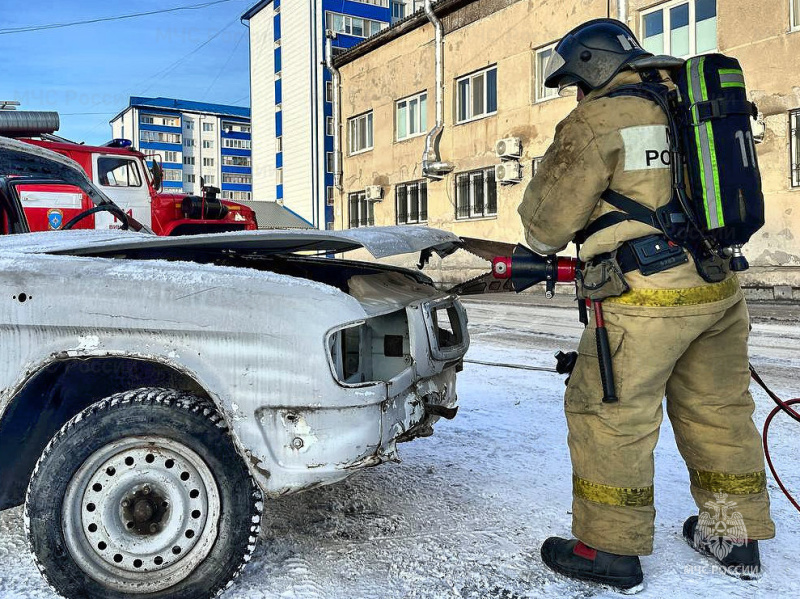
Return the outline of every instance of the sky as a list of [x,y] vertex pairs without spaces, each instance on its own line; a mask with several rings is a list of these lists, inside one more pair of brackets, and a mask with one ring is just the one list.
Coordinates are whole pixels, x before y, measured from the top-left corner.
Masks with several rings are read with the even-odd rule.
[[197,101],[249,106],[249,86],[248,29],[240,21],[240,16],[258,0],[228,0],[209,7],[121,20],[30,32],[3,34],[3,29],[71,22],[199,4],[209,0],[0,0],[0,101],[18,100],[22,110],[51,110],[61,113],[61,128],[58,134],[69,139],[98,145],[111,139],[109,120],[128,105],[130,96],[167,97]]

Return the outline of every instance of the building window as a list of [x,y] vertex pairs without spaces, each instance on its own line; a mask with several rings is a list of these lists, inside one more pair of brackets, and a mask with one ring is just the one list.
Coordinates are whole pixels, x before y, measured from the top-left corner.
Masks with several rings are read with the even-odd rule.
[[348,198],[349,208],[349,220],[350,228],[355,228],[374,225],[374,202],[366,199],[364,191],[349,194]]
[[222,142],[223,148],[238,149],[251,149],[251,140],[243,140],[239,139],[223,138]]
[[480,218],[497,215],[497,190],[494,167],[475,171],[460,173],[456,176],[456,219],[462,219]]
[[497,109],[497,68],[496,66],[463,77],[457,80],[457,122],[461,123],[496,113]]
[[205,149],[213,149],[214,147],[214,141],[212,140],[203,140],[202,143],[202,147]]
[[140,124],[147,124],[174,127],[180,127],[180,119],[176,117],[161,116],[149,114],[142,114],[140,117]]
[[325,156],[326,160],[326,172],[330,174],[334,172],[334,152],[326,152]]
[[168,133],[157,131],[142,130],[140,133],[140,141],[146,143],[154,143],[152,142],[162,143],[181,144],[182,137],[181,134]]
[[420,135],[426,132],[427,122],[427,92],[422,93],[396,102],[395,119],[396,135],[397,141]]
[[194,130],[194,122],[189,120],[185,121],[185,128],[187,131],[192,130]]
[[222,122],[222,128],[225,132],[230,133],[234,132],[245,133],[251,133],[251,125],[244,123],[225,121],[227,122]]
[[251,167],[251,157],[245,156],[236,156],[222,155],[222,166]]
[[326,83],[325,92],[325,101],[330,103],[333,102],[333,85],[331,81],[327,81]]
[[163,174],[164,172],[163,181],[181,181],[182,174],[181,170],[175,169],[164,169]]
[[192,138],[184,138],[183,143],[184,147],[194,147],[195,145],[195,140]]
[[222,183],[245,185],[251,184],[252,180],[251,175],[249,174],[222,173]]
[[535,177],[538,171],[540,165],[543,159],[543,155],[542,157],[539,157],[533,158],[532,163],[532,177]]
[[191,156],[184,156],[183,159],[183,164],[189,166],[195,165],[195,157]]
[[369,113],[352,118],[348,120],[349,130],[349,152],[351,155],[370,150],[373,148],[373,113],[370,111]]
[[717,48],[717,15],[716,0],[683,0],[676,2],[670,2],[652,10],[642,13],[641,26],[643,46],[646,50],[655,54],[667,54],[679,57],[686,57],[712,51]]
[[326,15],[327,28],[335,32],[349,35],[355,37],[366,38],[376,34],[388,26],[388,23],[332,12],[327,12]]
[[203,158],[203,166],[206,167],[213,167],[215,162],[213,158]]
[[196,175],[194,174],[188,174],[184,175],[184,182],[187,183],[195,183],[196,181]]
[[326,205],[329,206],[333,206],[334,204],[334,188],[330,186],[326,186]]
[[238,191],[222,190],[222,198],[224,199],[238,201],[251,201],[251,192],[242,191]]
[[406,14],[406,8],[405,4],[403,0],[393,0],[391,3],[391,14],[393,22],[405,18]]
[[397,224],[404,224],[423,223],[427,221],[427,182],[423,180],[421,181],[412,182],[397,185],[395,189],[396,203]]
[[334,124],[334,118],[332,117],[326,117],[326,135],[330,136],[334,136],[335,125]]
[[212,123],[208,123],[204,122],[202,125],[202,130],[205,132],[210,132],[214,131],[214,124]]
[[203,179],[205,185],[214,185],[214,175],[206,174],[207,175],[203,175],[202,179]]
[[558,89],[545,87],[544,83],[545,79],[546,68],[554,50],[555,44],[538,50],[537,49],[535,62],[536,74],[535,79],[536,83],[535,96],[535,101],[539,102],[553,98],[558,97]]
[[164,154],[164,162],[171,163],[177,163],[178,161],[178,152],[176,151],[165,151]]
[[791,171],[791,187],[800,187],[800,110],[794,110],[790,112],[790,149]]
[[791,26],[792,30],[800,29],[800,0],[792,0],[790,5],[791,9]]

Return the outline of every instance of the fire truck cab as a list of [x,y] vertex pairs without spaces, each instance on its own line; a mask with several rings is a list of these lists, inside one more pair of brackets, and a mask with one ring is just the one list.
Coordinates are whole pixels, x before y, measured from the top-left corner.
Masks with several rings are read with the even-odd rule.
[[[129,140],[116,139],[100,147],[75,143],[51,134],[59,127],[56,113],[31,113],[12,111],[0,111],[0,134],[51,150],[74,160],[83,168],[91,181],[128,215],[150,228],[158,235],[164,236],[226,232],[257,229],[255,214],[251,209],[235,202],[217,199],[215,188],[205,188],[203,198],[182,194],[161,193],[161,172],[159,156],[146,156],[133,148]],[[61,229],[78,215],[92,208],[93,204],[89,197],[76,187],[45,182],[19,186],[18,191],[31,232]],[[79,229],[119,229],[123,222],[111,212],[98,212],[85,216],[68,228]],[[152,171],[147,165],[148,159],[153,165]]]

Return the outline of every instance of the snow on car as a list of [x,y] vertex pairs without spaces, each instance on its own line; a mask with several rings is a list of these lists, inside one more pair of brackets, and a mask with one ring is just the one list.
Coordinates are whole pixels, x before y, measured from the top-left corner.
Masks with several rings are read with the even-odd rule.
[[[226,588],[250,558],[260,530],[262,500],[342,480],[362,468],[397,459],[397,443],[432,434],[436,421],[456,415],[456,376],[469,345],[465,312],[457,298],[436,289],[429,278],[417,271],[328,257],[362,247],[377,258],[412,252],[449,254],[461,245],[458,237],[435,229],[390,227],[347,231],[258,231],[167,238],[127,231],[65,231],[0,236],[0,343],[4,349],[0,374],[0,510],[24,503],[28,539],[41,573],[65,597],[212,597]],[[100,206],[108,200],[70,160],[51,158],[47,150],[9,145],[0,149],[0,164],[21,175],[0,178],[0,219],[4,233],[24,231],[18,191],[23,181],[45,178],[78,186]]]

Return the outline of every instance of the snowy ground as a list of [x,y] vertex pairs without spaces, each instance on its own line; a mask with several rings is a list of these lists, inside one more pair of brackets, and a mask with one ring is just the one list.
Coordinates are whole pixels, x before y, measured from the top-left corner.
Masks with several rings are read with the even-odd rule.
[[[342,484],[267,503],[264,524],[265,535],[255,557],[225,599],[316,598],[339,599],[593,597],[618,596],[607,590],[566,580],[546,570],[539,556],[539,544],[551,534],[569,535],[570,471],[562,406],[563,378],[553,374],[469,363],[459,379],[460,412],[455,421],[439,423],[435,436],[401,446],[402,464],[369,469]],[[774,517],[778,526],[778,539],[761,544],[766,573],[759,582],[744,582],[706,571],[710,563],[687,547],[680,536],[681,524],[695,509],[688,490],[688,477],[666,421],[657,453],[656,495],[657,511],[655,554],[643,559],[647,588],[637,597],[800,597],[796,554],[800,543],[800,518],[770,479]],[[581,330],[573,311],[563,300],[547,304],[484,300],[469,302],[472,338],[471,360],[551,367],[554,350],[574,348]],[[751,350],[754,363],[777,392],[787,398],[800,394],[800,333],[796,309],[757,307]],[[27,554],[19,508],[0,513],[0,598],[52,598]],[[773,457],[787,484],[800,492],[800,474],[796,467],[800,443],[797,426],[784,417],[774,425]],[[756,422],[760,427],[773,403],[759,390],[753,389],[757,404]]]

